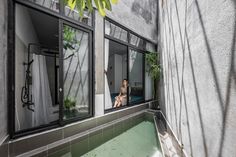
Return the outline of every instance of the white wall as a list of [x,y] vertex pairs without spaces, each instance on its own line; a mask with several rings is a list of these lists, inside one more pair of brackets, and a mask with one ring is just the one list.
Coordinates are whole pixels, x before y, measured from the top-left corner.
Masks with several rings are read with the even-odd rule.
[[28,11],[23,7],[20,5],[16,5],[16,27],[15,25],[16,31],[16,39],[15,44],[16,53],[15,51],[16,57],[16,62],[15,67],[16,71],[15,80],[16,80],[15,87],[16,95],[15,93],[16,113],[16,130],[24,129],[28,128],[32,126],[32,111],[29,111],[26,107],[24,108],[22,107],[21,96],[21,92],[23,85],[24,87],[25,79],[25,74],[26,68],[27,67],[23,66],[23,62],[27,61],[27,48],[29,43],[37,43],[38,39]]
[[115,56],[114,54],[115,60],[114,64],[115,62],[114,68],[115,72],[114,70],[115,78],[114,76],[115,90],[114,92],[117,93],[119,93],[122,83],[122,77],[123,73],[122,64],[122,55],[119,55],[115,54]]
[[142,73],[143,75],[143,58],[142,58],[143,56],[135,51],[132,51],[132,54],[136,53],[135,57],[133,58],[132,59],[130,54],[130,58],[129,77],[129,82],[130,86],[134,87],[135,86],[139,87],[142,86],[142,82],[144,81],[143,77]]

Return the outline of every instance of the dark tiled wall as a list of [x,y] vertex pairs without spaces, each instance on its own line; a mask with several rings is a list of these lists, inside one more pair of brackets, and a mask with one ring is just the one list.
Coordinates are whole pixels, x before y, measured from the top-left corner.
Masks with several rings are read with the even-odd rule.
[[[52,153],[56,151],[52,149],[54,148],[58,149],[62,147],[65,148],[61,151],[67,151],[68,146],[77,142],[75,141],[77,140],[81,141],[83,137],[84,138],[83,134],[87,134],[90,136],[97,136],[98,141],[101,136],[101,130],[105,131],[109,130],[109,129],[113,129],[114,133],[120,134],[118,133],[129,126],[127,125],[133,122],[129,119],[124,122],[118,120],[126,118],[133,114],[138,113],[143,111],[148,108],[149,104],[147,103],[116,111],[111,113],[104,114],[106,115],[100,117],[92,118],[79,122],[73,123],[75,124],[70,124],[64,127],[51,130],[35,135],[33,135],[7,142],[0,146],[0,154],[7,157],[9,152],[10,157],[19,155],[28,152],[32,153],[32,149],[33,150],[41,152],[40,154],[37,154],[37,156],[44,156],[50,154],[54,154]],[[85,149],[84,151],[91,148],[96,146],[91,145],[87,148],[83,148],[81,144],[81,148]],[[116,125],[112,124],[116,120]],[[84,143],[89,142],[85,140]],[[98,130],[94,130],[95,127]],[[78,135],[81,136],[82,137],[78,137]],[[107,128],[106,130],[103,128]],[[79,147],[75,147],[78,149]]]

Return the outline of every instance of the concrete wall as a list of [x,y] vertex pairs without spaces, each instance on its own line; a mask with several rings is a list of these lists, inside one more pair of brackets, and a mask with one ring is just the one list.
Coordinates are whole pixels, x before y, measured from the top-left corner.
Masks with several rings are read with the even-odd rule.
[[159,19],[158,42],[163,66],[162,103],[162,109],[166,116],[179,140],[183,143],[186,150],[189,156],[200,157],[232,157],[236,155],[236,120],[236,59],[235,55],[236,33],[236,1],[230,0],[206,0],[202,1],[198,0],[159,0]]
[[7,104],[7,5],[7,0],[1,0],[0,3],[0,46],[0,88],[0,125],[0,145],[7,136],[7,111],[8,113]]
[[112,5],[112,12],[107,11],[107,16],[115,20],[115,21],[120,23],[126,27],[132,30],[140,35],[145,37],[151,40],[155,41],[157,40],[156,21],[156,11],[157,1],[155,0],[119,0],[117,4],[116,5]]
[[[157,42],[156,15],[157,0],[119,0],[117,4],[112,5],[112,12],[107,11],[107,17],[108,17],[119,23],[142,36],[147,38],[152,41]],[[95,93],[95,116],[104,114],[104,75],[100,75],[104,73],[104,28],[103,19],[96,10],[95,15],[95,81],[96,79],[95,88],[96,88]]]

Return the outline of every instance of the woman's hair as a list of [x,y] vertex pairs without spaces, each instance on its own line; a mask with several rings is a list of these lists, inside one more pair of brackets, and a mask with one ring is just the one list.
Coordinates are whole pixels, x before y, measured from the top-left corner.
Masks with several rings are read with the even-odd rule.
[[123,79],[123,81],[129,81],[127,79]]

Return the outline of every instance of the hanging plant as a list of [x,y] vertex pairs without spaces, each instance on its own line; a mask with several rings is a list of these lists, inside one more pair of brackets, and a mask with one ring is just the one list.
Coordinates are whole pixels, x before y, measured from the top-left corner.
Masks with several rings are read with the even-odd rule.
[[112,11],[110,10],[112,10],[111,3],[114,4],[115,4],[119,1],[117,0],[64,0],[66,5],[70,7],[72,10],[77,9],[77,11],[78,11],[81,18],[84,16],[84,10],[87,9],[91,12],[92,12],[93,8],[93,1],[96,6],[100,14],[100,15],[104,17],[106,14],[106,10]]

